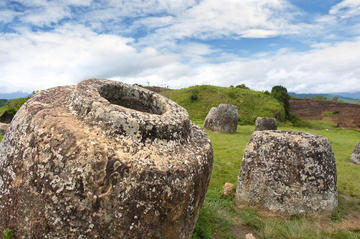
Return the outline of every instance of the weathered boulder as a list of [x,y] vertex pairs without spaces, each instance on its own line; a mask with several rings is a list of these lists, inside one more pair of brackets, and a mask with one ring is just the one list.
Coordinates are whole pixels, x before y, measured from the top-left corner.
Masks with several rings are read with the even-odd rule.
[[238,118],[238,110],[236,106],[227,104],[221,104],[217,107],[212,107],[208,113],[205,120],[204,124],[204,128],[214,131],[224,133],[235,133],[237,128]]
[[352,163],[360,165],[360,141],[356,146],[351,156],[351,160],[350,160]]
[[212,167],[212,148],[208,136],[197,126],[190,121],[186,110],[164,97],[142,88],[108,80],[93,79],[80,82],[75,86],[58,87],[42,91],[34,96],[22,106],[15,116],[0,146],[0,231],[6,228],[13,230],[18,238],[191,238],[194,226],[207,189]]
[[236,203],[257,206],[277,212],[285,214],[296,214],[329,212],[336,208],[338,203],[336,183],[337,179],[335,159],[331,146],[327,138],[308,133],[300,132],[274,131],[255,131],[245,149],[236,192]]
[[257,117],[256,120],[256,124],[255,131],[270,130],[277,130],[277,126],[275,118],[269,118],[261,117]]

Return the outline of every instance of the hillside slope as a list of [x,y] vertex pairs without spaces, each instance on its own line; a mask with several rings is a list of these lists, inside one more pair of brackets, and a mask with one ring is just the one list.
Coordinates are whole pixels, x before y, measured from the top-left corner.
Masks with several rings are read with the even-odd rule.
[[284,119],[285,112],[283,107],[277,100],[266,94],[252,90],[228,87],[219,87],[207,85],[202,85],[176,90],[168,90],[160,92],[163,95],[174,101],[186,109],[189,113],[191,120],[204,120],[211,107],[217,106],[222,103],[232,104],[238,106],[239,118],[239,124],[253,124],[257,116],[270,117],[275,117],[279,119]]
[[340,127],[347,128],[351,128],[355,129],[360,130],[360,105],[358,104],[341,103],[337,102],[320,100],[300,99],[290,99],[291,113],[296,115],[300,118],[306,120],[321,120],[329,118],[334,122]]
[[[289,95],[294,97],[295,98],[314,99],[315,101],[317,97],[321,97],[327,100],[332,100],[335,98],[336,98],[338,102],[355,103],[360,103],[360,99],[356,98],[354,98],[358,95],[355,93],[352,94],[348,93],[342,93],[336,94],[338,93],[332,94],[303,94],[299,93],[289,92]],[[345,97],[348,95],[351,96],[355,97],[353,98],[349,97]]]

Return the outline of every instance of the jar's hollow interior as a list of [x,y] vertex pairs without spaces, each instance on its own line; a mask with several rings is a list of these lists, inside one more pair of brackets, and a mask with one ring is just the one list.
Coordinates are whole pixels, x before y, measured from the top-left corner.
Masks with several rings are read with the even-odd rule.
[[111,84],[107,84],[98,89],[101,98],[102,97],[107,100],[112,104],[118,105],[124,107],[132,109],[137,111],[160,115],[164,113],[162,105],[151,93],[134,88],[127,87],[122,85]]

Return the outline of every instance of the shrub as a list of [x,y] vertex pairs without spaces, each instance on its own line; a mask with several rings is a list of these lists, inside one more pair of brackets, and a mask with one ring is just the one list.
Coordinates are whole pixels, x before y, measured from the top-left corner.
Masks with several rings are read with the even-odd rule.
[[198,95],[197,94],[194,94],[190,95],[190,101],[193,102],[197,101],[198,99]]
[[281,102],[284,108],[285,112],[285,120],[289,120],[290,118],[290,105],[289,101],[290,97],[285,87],[278,85],[280,86],[274,86],[271,91],[271,96],[278,100],[280,102]]
[[12,239],[14,235],[12,231],[9,229],[5,229],[3,232],[3,239]]
[[251,89],[244,84],[239,84],[241,85],[237,85],[236,88],[245,89]]

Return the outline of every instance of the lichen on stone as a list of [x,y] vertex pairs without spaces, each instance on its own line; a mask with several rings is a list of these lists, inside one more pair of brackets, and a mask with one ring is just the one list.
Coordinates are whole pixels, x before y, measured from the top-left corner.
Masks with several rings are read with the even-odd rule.
[[336,167],[334,156],[331,146],[327,138],[308,133],[286,131],[267,130],[263,131],[255,131],[245,149],[236,192],[236,200],[238,204],[244,204],[256,206],[280,213],[289,214],[300,214],[330,212],[336,208],[338,203],[337,198],[337,191],[336,184],[337,180]]
[[34,96],[22,106],[14,118],[0,145],[0,230],[11,228],[19,238],[190,238],[209,183],[213,160],[212,148],[209,138],[200,128],[191,122],[185,109],[164,97],[142,88],[108,80],[93,79],[80,82],[74,86],[58,87],[42,91]]

